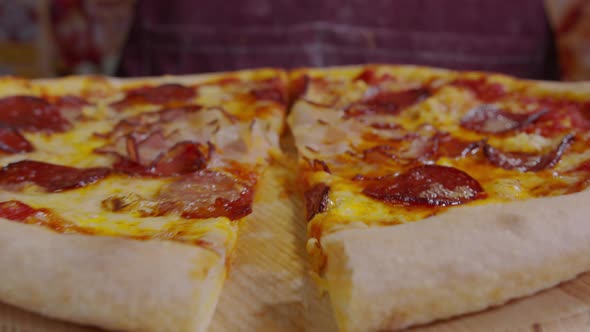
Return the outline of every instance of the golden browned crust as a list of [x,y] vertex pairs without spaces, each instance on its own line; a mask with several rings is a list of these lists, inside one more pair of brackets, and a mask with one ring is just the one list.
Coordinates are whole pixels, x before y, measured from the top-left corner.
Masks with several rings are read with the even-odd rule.
[[324,237],[321,242],[328,259],[325,274],[332,303],[342,331],[373,331],[397,329],[475,311],[502,304],[511,299],[528,295],[570,279],[590,269],[590,223],[588,222],[590,190],[576,194],[499,204],[492,204],[460,207],[419,222],[380,228],[343,230]]
[[144,331],[205,331],[211,318],[225,275],[225,257],[203,248],[165,241],[139,241],[120,238],[82,235],[61,234],[33,225],[27,225],[0,219],[0,297],[4,302],[49,316],[115,330]]
[[[211,319],[226,272],[226,257],[232,249],[226,242],[216,246],[221,254],[201,247],[159,240],[138,241],[121,238],[83,235],[59,234],[35,225],[25,225],[0,218],[0,294],[1,301],[49,316],[110,329],[136,331],[205,331]],[[286,82],[286,73],[280,69],[263,69],[192,75],[148,77],[124,79],[96,76],[78,76],[50,79],[27,80],[11,77],[0,80],[0,95],[18,94],[37,95],[43,93],[61,95],[81,93],[89,89],[98,91],[96,98],[107,104],[123,96],[121,89],[148,84],[178,83],[183,84],[196,84],[225,79],[257,80],[277,78]],[[280,117],[268,119],[279,134],[284,126]]]

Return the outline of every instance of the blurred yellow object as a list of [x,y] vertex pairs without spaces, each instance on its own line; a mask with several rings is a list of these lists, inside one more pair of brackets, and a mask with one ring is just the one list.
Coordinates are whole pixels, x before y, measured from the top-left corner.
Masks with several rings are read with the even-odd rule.
[[59,75],[82,74],[100,74],[113,75],[116,69],[120,53],[127,36],[127,32],[132,21],[134,0],[15,0],[11,1],[0,1],[0,75],[14,75],[28,77],[47,77]]
[[48,5],[47,0],[21,0],[17,1],[0,1],[0,75],[15,75],[28,77],[51,76],[55,74],[53,66],[54,58],[50,40]]

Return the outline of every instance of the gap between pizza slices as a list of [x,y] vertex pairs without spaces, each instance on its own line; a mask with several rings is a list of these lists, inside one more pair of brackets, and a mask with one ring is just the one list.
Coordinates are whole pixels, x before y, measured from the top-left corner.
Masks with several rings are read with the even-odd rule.
[[280,155],[278,140],[284,126],[288,91],[292,104],[288,121],[299,153],[300,182],[308,218],[308,251],[317,282],[328,291],[341,331],[372,331],[396,329],[484,309],[555,285],[590,269],[590,227],[585,224],[590,166],[590,106],[588,86],[531,82],[500,75],[448,71],[422,67],[377,65],[290,71],[266,69],[230,73],[120,80],[97,77],[79,77],[31,81],[12,78],[0,79],[0,147],[3,167],[0,176],[0,269],[0,300],[53,317],[120,330],[179,331],[204,331],[211,319],[236,240],[238,224],[257,205],[256,184],[272,155]]
[[0,299],[5,302],[49,316],[115,330],[169,331],[206,331],[215,308],[236,240],[239,220],[250,214],[256,201],[255,188],[273,153],[279,153],[279,138],[284,126],[287,75],[281,70],[262,69],[235,73],[117,80],[98,77],[74,77],[50,80],[29,81],[10,77],[0,80],[0,147],[3,167],[0,171],[0,251]]
[[490,73],[458,72],[411,66],[369,66],[298,70],[290,73],[292,95],[297,96],[288,119],[297,147],[308,222],[308,250],[316,276],[322,287],[328,291],[340,331],[374,331],[393,330],[480,310],[553,286],[590,269],[590,228],[587,204],[590,192],[585,190],[590,182],[590,86],[527,81]]

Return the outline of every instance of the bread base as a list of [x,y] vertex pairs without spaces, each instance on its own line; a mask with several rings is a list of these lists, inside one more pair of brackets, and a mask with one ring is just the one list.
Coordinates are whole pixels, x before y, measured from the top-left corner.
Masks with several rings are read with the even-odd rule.
[[580,273],[590,270],[590,190],[576,194],[507,203],[458,207],[447,212],[418,222],[388,227],[343,230],[326,236],[322,239],[322,247],[327,257],[325,275],[331,300],[341,331],[368,331],[393,330],[476,311],[503,304],[511,299],[529,295],[575,277]]
[[214,252],[200,247],[165,241],[140,241],[122,238],[58,233],[35,225],[26,225],[0,218],[0,297],[4,302],[51,317],[116,330],[141,331],[205,331],[211,318],[226,274],[225,258]]

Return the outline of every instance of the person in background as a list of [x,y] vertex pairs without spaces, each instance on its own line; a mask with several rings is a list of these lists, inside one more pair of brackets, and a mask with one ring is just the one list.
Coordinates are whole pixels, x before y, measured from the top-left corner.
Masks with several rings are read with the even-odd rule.
[[329,66],[364,63],[393,63],[429,65],[455,69],[469,69],[501,72],[534,79],[557,79],[558,74],[553,40],[544,5],[542,0],[501,1],[493,0],[345,0],[228,0],[224,1],[154,0],[137,0],[135,18],[122,56],[118,74],[125,76],[175,74],[220,71],[269,66],[290,68],[304,66]]
[[420,64],[456,69],[495,71],[533,79],[590,80],[590,0],[525,0],[513,1],[479,0],[229,0],[222,1],[181,0],[22,0],[0,2],[0,74],[40,77],[77,74],[97,74],[131,76],[198,73],[270,66],[288,68],[307,66],[329,66],[366,63]]

